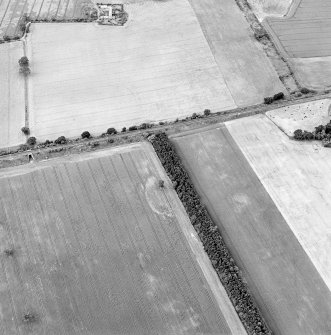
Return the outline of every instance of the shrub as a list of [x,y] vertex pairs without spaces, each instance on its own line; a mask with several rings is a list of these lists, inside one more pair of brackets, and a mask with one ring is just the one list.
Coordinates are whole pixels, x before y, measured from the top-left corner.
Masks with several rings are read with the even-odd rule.
[[37,317],[34,313],[28,312],[30,313],[25,314],[23,318],[23,322],[28,323],[33,323],[37,321]]
[[204,111],[204,115],[207,116],[208,116],[212,113],[211,112],[209,109],[205,109]]
[[15,250],[12,248],[8,249],[5,249],[4,251],[5,255],[9,257],[10,256],[14,256]]
[[276,94],[273,96],[273,99],[274,101],[284,99],[285,96],[283,92],[280,92]]
[[264,99],[264,103],[267,104],[269,104],[273,103],[274,99],[273,97],[265,97]]
[[139,129],[143,129],[141,130],[147,129],[152,127],[152,124],[148,123],[142,123],[139,127]]
[[197,113],[193,113],[191,117],[192,119],[196,119],[198,117]]
[[66,144],[67,142],[67,140],[65,136],[61,136],[57,138],[54,142],[56,144]]
[[27,67],[23,66],[25,67],[20,67],[20,68],[19,72],[26,76],[30,74],[31,72],[30,68],[28,67]]
[[130,131],[134,131],[138,129],[138,127],[136,126],[130,126],[128,130]]
[[315,132],[317,133],[321,133],[324,129],[325,131],[325,126],[321,125],[320,125],[316,127],[315,128]]
[[83,139],[87,138],[87,139],[91,137],[90,133],[88,131],[84,131],[81,135],[81,136]]
[[294,131],[294,139],[298,140],[302,140],[303,136],[303,131],[300,129],[298,129]]
[[314,135],[312,132],[304,131],[302,135],[302,140],[313,140],[315,136]]
[[108,128],[107,130],[107,134],[110,135],[117,134],[117,132],[115,128]]
[[300,89],[300,92],[303,94],[309,94],[311,92],[310,89],[309,89],[305,87],[304,87]]
[[30,130],[29,127],[24,126],[24,127],[21,128],[21,130],[25,135],[29,135],[30,134]]
[[331,122],[329,123],[325,126],[325,133],[327,134],[331,133]]
[[10,41],[11,40],[10,36],[6,35],[4,35],[3,38],[4,41]]
[[36,137],[29,137],[27,140],[27,144],[31,146],[34,146],[36,143],[37,142]]
[[164,188],[164,181],[163,180],[159,180],[158,184],[160,188]]
[[123,127],[121,131],[123,133],[124,131],[125,133],[127,129],[125,128],[127,127]]
[[29,66],[29,61],[28,57],[24,56],[20,58],[19,61],[18,60],[20,66]]

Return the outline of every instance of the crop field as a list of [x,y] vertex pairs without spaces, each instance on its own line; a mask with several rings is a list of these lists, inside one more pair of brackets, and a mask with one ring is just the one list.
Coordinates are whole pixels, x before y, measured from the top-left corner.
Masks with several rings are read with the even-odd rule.
[[295,0],[287,17],[283,19],[277,18],[267,18],[265,22],[268,29],[271,33],[279,48],[290,57],[299,58],[320,57],[331,56],[331,46],[330,42],[331,34],[330,16],[331,12],[331,2],[326,0]]
[[13,43],[1,44],[0,47],[0,124],[0,148],[5,148],[18,145],[24,142],[25,140],[20,128],[25,125],[25,96],[24,79],[19,73],[18,59],[23,55],[23,47],[21,42],[11,42]]
[[249,162],[293,231],[299,241],[321,275],[327,286],[331,289],[331,260],[329,256],[331,252],[330,220],[331,210],[331,201],[327,195],[331,193],[331,187],[328,176],[331,160],[328,149],[323,147],[315,147],[315,143],[299,143],[289,140],[285,134],[279,131],[278,127],[265,116],[259,116],[228,123],[227,126]]
[[[2,170],[0,174],[0,235],[1,239],[0,272],[1,321],[0,328],[2,334],[165,334],[246,334],[242,326],[174,190],[151,146],[146,143],[126,146],[90,154],[69,157],[17,168]],[[160,188],[158,184],[160,179],[165,180],[165,188]]]
[[[306,212],[302,203],[309,204],[308,198],[314,190],[308,182],[301,191],[297,188],[290,190],[283,187],[285,180],[274,175],[291,173],[291,167],[279,169],[276,159],[281,161],[282,145],[278,150],[272,151],[273,156],[268,153],[270,141],[260,142],[256,139],[261,132],[267,137],[272,138],[279,133],[278,138],[283,134],[277,129],[270,129],[263,124],[257,124],[253,132],[249,132],[253,119],[248,118],[228,123],[226,127],[222,124],[213,129],[190,132],[172,136],[171,139],[210,214],[218,225],[229,248],[247,280],[249,287],[269,325],[275,334],[293,335],[312,334],[329,334],[331,327],[330,319],[331,311],[331,293],[325,280],[326,267],[322,272],[310,258],[307,248],[297,236],[297,230],[293,229],[293,222],[289,222],[273,195],[278,190],[279,197],[284,197],[282,205],[301,210],[301,220],[297,225],[302,224]],[[321,259],[325,267],[330,263],[326,255],[330,253],[330,242],[326,226],[330,209],[326,212],[320,207],[323,217],[315,218],[316,222],[310,222],[310,228],[300,229],[306,237],[311,236],[311,243],[315,242],[315,248],[319,250]],[[231,134],[236,138],[243,139],[237,143],[244,146],[246,142],[253,144],[248,148],[261,158],[258,163],[261,170],[270,165],[269,180],[275,183],[273,190],[265,186],[263,175],[255,173],[255,162],[245,156]],[[322,226],[323,238],[317,244],[314,235],[322,236],[318,231]],[[292,180],[298,180],[298,170],[293,169]],[[325,170],[325,180],[328,175]],[[291,200],[291,194],[296,194]],[[240,127],[240,132],[235,130]]]
[[300,129],[309,131],[313,131],[316,127],[320,125],[324,125],[330,122],[331,118],[331,99],[324,99],[300,104],[292,105],[269,111],[266,114],[277,126],[289,136],[293,136],[295,130]]
[[78,23],[60,24],[56,23],[36,24],[32,26],[28,42],[28,54],[31,61],[32,74],[30,78],[30,126],[33,134],[38,140],[54,139],[62,135],[70,137],[79,135],[84,130],[100,134],[110,127],[120,128],[140,124],[144,122],[171,120],[196,113],[202,113],[205,108],[217,111],[235,108],[236,105],[215,60],[192,9],[187,1],[175,0],[164,2],[151,1],[129,4],[125,8],[129,15],[129,22],[123,27],[100,26],[93,24]]
[[19,27],[18,25],[21,17],[26,13],[31,19],[38,20],[42,19],[53,20],[51,19],[59,20],[79,18],[82,17],[83,9],[87,6],[91,5],[93,1],[87,0],[0,0],[0,38],[5,35],[13,37],[19,34]]
[[252,8],[259,19],[261,22],[265,17],[272,16],[282,16],[286,15],[293,1],[294,0],[248,0],[248,2],[251,7]]
[[235,102],[239,106],[244,106],[261,103],[264,97],[273,95],[285,89],[278,76],[273,66],[265,54],[261,46],[255,39],[252,31],[244,16],[234,0],[189,0],[194,9],[203,31],[212,51],[219,68],[223,75],[227,85]]

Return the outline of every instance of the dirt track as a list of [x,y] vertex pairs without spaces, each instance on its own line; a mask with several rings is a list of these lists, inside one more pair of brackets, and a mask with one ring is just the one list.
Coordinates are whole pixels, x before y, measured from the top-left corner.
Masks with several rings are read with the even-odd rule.
[[215,129],[181,134],[172,138],[188,172],[213,218],[220,228],[227,244],[242,269],[254,296],[269,325],[276,334],[290,335],[317,334],[328,334],[331,328],[330,320],[331,310],[331,294],[318,272],[254,172],[227,130],[223,124]]

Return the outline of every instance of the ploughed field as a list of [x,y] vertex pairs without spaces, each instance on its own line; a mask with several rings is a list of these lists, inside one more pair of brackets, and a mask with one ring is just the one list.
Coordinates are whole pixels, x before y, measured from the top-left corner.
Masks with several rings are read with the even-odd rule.
[[[0,273],[1,334],[145,334],[246,334],[222,286],[171,184],[150,145],[146,143],[120,147],[96,153],[68,157],[12,169],[3,169],[0,174],[0,236],[1,240]],[[166,183],[164,189],[158,185],[161,179]]]
[[88,0],[0,0],[0,38],[6,35],[12,37],[20,35],[19,26],[19,22],[24,14],[28,15],[32,20],[62,20],[79,18],[84,17],[84,8],[88,7],[92,5],[92,1]]
[[277,43],[289,57],[318,57],[331,56],[331,26],[330,22],[331,12],[331,2],[327,0],[295,0],[286,18],[267,18],[266,22],[269,27],[269,29]]
[[219,227],[228,246],[244,275],[262,313],[273,331],[277,334],[291,335],[314,334],[329,334],[331,329],[330,259],[331,247],[329,216],[330,200],[326,195],[330,193],[328,179],[329,162],[325,154],[314,154],[311,149],[306,150],[302,144],[292,143],[265,115],[231,121],[209,130],[194,131],[173,136],[171,139],[209,212]]

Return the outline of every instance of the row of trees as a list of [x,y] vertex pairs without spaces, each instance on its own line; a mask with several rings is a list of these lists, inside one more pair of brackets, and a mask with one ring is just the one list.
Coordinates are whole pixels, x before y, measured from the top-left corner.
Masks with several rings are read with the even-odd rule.
[[218,229],[211,219],[206,209],[202,203],[187,173],[166,134],[164,133],[153,134],[147,138],[152,144],[174,187],[188,214],[192,223],[198,234],[209,257],[238,314],[249,335],[250,334],[271,334],[260,312],[254,302],[248,290],[247,284],[243,280],[241,273],[224,242],[224,241]]
[[317,140],[322,141],[324,145],[326,145],[330,143],[331,139],[331,120],[328,124],[324,125],[320,125],[316,127],[315,126],[315,130],[311,132],[300,129],[295,130],[294,133],[294,139],[302,141],[306,140],[310,141],[311,140]]

